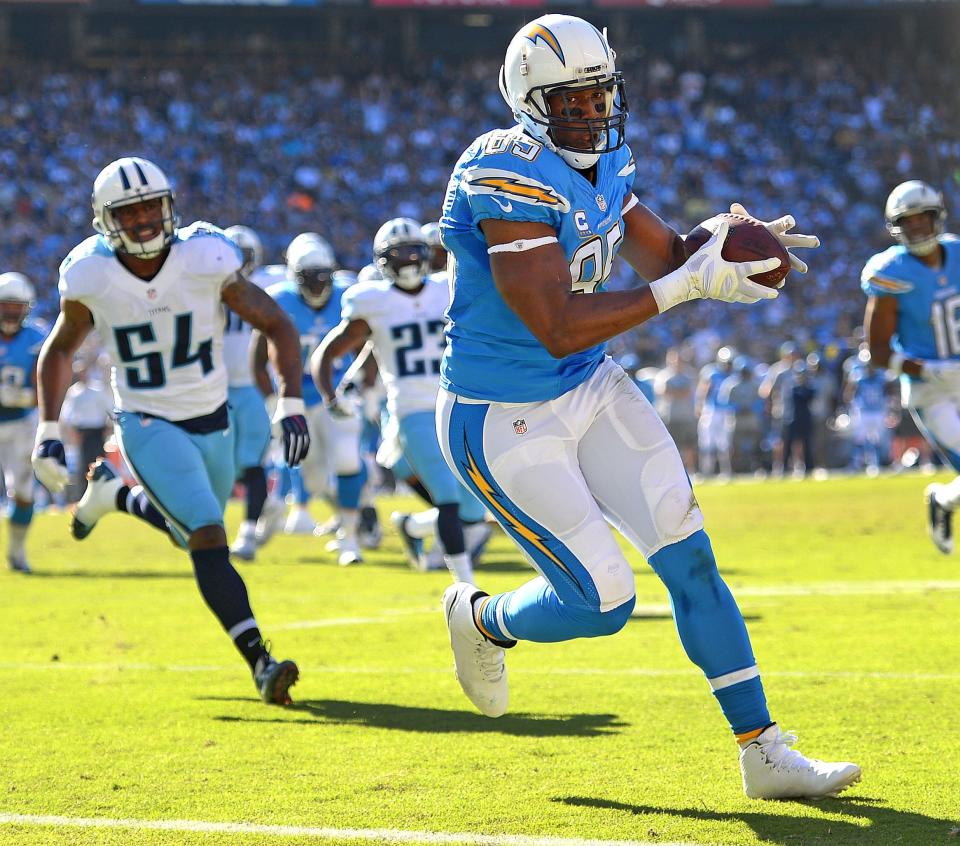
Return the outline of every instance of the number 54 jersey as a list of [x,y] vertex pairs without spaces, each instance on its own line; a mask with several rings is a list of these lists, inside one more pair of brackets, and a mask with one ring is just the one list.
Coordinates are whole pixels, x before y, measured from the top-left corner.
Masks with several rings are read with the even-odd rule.
[[342,301],[342,316],[344,320],[363,319],[369,326],[379,369],[387,394],[387,405],[390,415],[398,419],[417,412],[435,412],[438,391],[441,359],[446,341],[444,312],[449,302],[449,288],[442,275],[427,277],[422,289],[416,294],[405,293],[386,280],[372,280],[355,284],[344,293]]
[[468,398],[505,402],[528,402],[555,399],[589,378],[604,358],[604,344],[559,359],[552,357],[500,295],[492,278],[488,245],[479,224],[488,218],[543,223],[555,230],[570,267],[573,293],[589,294],[602,290],[623,237],[622,216],[625,201],[629,199],[635,174],[633,158],[627,146],[598,157],[595,185],[558,156],[516,127],[483,134],[462,154],[449,181],[440,224],[442,241],[451,255],[450,277],[451,291],[449,345],[443,360],[441,384],[445,389]]
[[[960,359],[960,241],[955,236],[945,235],[940,239],[946,258],[940,269],[934,270],[909,253],[903,246],[897,245],[871,257],[862,271],[861,286],[866,295],[897,298],[897,320],[893,345],[909,357],[922,360]],[[930,386],[922,380],[904,376],[901,381],[905,404],[925,403]]]
[[61,265],[59,287],[61,298],[78,301],[89,309],[112,363],[111,379],[116,405],[120,410],[145,413],[177,422],[209,414],[226,402],[227,376],[222,354],[224,316],[220,295],[224,284],[242,265],[242,253],[221,231],[207,224],[197,223],[178,230],[164,264],[153,280],[142,280],[126,269],[103,236],[92,236],[73,249]]

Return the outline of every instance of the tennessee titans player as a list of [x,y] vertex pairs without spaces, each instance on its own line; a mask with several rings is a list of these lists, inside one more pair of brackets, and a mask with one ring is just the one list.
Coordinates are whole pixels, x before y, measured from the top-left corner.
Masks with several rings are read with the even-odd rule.
[[[366,475],[360,451],[361,420],[356,413],[333,414],[324,406],[322,397],[310,375],[308,363],[311,354],[330,330],[340,322],[341,298],[348,285],[337,276],[337,264],[332,248],[322,237],[311,233],[311,237],[297,236],[287,250],[288,280],[270,287],[267,292],[289,316],[299,333],[302,371],[302,390],[314,448],[302,466],[304,484],[309,494],[325,496],[332,502],[340,522],[337,537],[338,562],[344,566],[360,563],[362,559],[357,536],[360,499]],[[254,375],[263,392],[273,391],[266,369],[266,338],[255,336]],[[351,362],[343,360],[337,362],[335,378],[338,383]]]
[[223,306],[268,335],[282,392],[273,421],[281,429],[289,463],[298,464],[310,446],[299,390],[299,350],[295,330],[275,303],[241,274],[241,251],[218,229],[202,222],[180,228],[172,188],[164,173],[152,161],[128,156],[110,163],[97,177],[93,190],[94,234],[71,251],[60,266],[61,312],[41,351],[38,372],[40,418],[32,464],[39,481],[55,493],[68,481],[57,419],[72,372],[73,354],[95,326],[111,359],[116,410],[116,436],[126,462],[139,484],[139,492],[122,484],[103,459],[92,466],[88,486],[75,512],[72,529],[78,540],[88,536],[101,516],[113,510],[127,511],[168,532],[190,552],[200,593],[252,670],[257,689],[264,702],[287,705],[299,672],[294,661],[277,661],[270,655],[250,606],[245,584],[231,563],[223,519],[224,506],[234,483],[234,440],[227,409],[227,372],[222,358]]
[[[867,297],[864,321],[873,365],[887,368],[900,376],[902,406],[908,409],[931,445],[939,451],[955,472],[960,473],[960,239],[944,233],[946,210],[942,194],[921,180],[911,180],[894,187],[886,201],[885,214],[887,229],[898,244],[869,258],[861,274],[861,285]],[[948,484],[929,484],[924,492],[930,538],[941,552],[948,554],[953,552],[952,514],[960,501],[960,475]]]
[[31,445],[37,428],[37,403],[36,380],[37,358],[47,331],[43,325],[28,318],[36,300],[33,285],[25,275],[17,272],[0,273],[0,456],[8,504],[8,538],[7,561],[11,570],[30,573],[25,550],[25,541],[33,517],[33,472],[30,460]]
[[[486,715],[499,716],[507,709],[508,691],[503,649],[520,640],[548,642],[614,634],[627,622],[635,602],[634,576],[607,522],[614,524],[648,561],[672,594],[676,624],[687,655],[702,669],[741,746],[740,761],[745,792],[755,798],[834,796],[861,776],[858,766],[814,761],[789,748],[796,737],[782,733],[770,717],[743,617],[721,577],[681,458],[663,423],[629,376],[604,353],[603,342],[676,306],[701,298],[752,304],[779,294],[751,282],[748,275],[775,265],[776,259],[732,264],[720,255],[728,225],[718,221],[711,239],[690,257],[682,238],[639,202],[632,189],[636,165],[623,137],[627,111],[623,81],[605,34],[581,18],[550,14],[526,24],[511,40],[500,76],[501,90],[518,124],[481,135],[460,157],[448,185],[440,226],[442,240],[452,256],[449,343],[443,359],[436,423],[447,461],[532,561],[541,576],[516,590],[491,596],[466,583],[448,587],[443,601],[458,678],[467,696]],[[651,284],[631,291],[603,291],[617,251]],[[813,236],[785,235],[795,222],[788,215],[765,225],[787,246],[817,246]]]

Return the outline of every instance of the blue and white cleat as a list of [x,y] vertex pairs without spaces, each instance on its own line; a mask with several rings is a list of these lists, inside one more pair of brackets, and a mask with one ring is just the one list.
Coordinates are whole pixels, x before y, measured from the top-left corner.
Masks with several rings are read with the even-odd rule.
[[7,559],[8,561],[8,565],[11,571],[18,572],[26,574],[30,574],[32,571],[24,555],[22,554],[16,555],[10,554]]
[[276,661],[267,651],[257,662],[254,672],[254,680],[261,699],[267,704],[288,705],[292,704],[292,699],[288,690],[299,680],[299,670],[295,662],[291,660]]
[[860,781],[862,773],[859,766],[850,762],[830,763],[808,758],[790,747],[798,740],[794,733],[783,733],[774,723],[760,735],[741,749],[739,758],[744,791],[747,797],[755,799],[812,799],[835,797],[844,790]]
[[78,540],[83,540],[92,532],[99,519],[116,509],[116,495],[123,482],[105,458],[98,458],[90,467],[86,476],[88,483],[86,490],[74,509],[71,524],[71,534]]
[[927,514],[928,534],[939,551],[945,554],[951,554],[954,549],[954,541],[952,535],[952,512],[937,501],[936,494],[943,486],[935,483],[927,486],[924,493],[925,501],[927,508]]
[[415,570],[422,571],[428,569],[424,553],[422,539],[416,538],[407,531],[406,523],[410,515],[404,512],[392,512],[391,520],[400,538],[410,567]]

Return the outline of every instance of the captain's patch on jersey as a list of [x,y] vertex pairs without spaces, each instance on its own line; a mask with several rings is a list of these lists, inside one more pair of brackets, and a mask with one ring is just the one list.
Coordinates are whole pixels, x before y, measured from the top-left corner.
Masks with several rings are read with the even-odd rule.
[[493,195],[497,204],[508,214],[512,209],[512,203],[516,201],[530,205],[544,206],[566,214],[571,208],[569,201],[552,187],[539,182],[529,177],[512,172],[493,168],[475,168],[468,173],[463,183],[467,193]]

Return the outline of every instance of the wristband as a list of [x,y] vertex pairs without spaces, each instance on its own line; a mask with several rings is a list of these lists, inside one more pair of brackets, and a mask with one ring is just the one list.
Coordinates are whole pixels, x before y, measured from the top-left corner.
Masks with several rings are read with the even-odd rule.
[[899,375],[903,373],[903,366],[905,359],[904,354],[897,352],[893,352],[888,359],[887,369]]
[[305,415],[305,407],[303,399],[299,397],[278,397],[275,411],[272,420],[277,423],[285,418],[297,415]]
[[680,303],[700,298],[701,294],[695,289],[691,283],[690,273],[685,266],[681,267],[667,275],[650,283],[649,287],[661,314],[670,308]]
[[35,442],[37,445],[50,440],[62,441],[59,424],[58,421],[41,421],[38,425],[35,438]]

